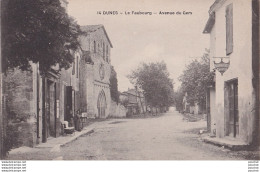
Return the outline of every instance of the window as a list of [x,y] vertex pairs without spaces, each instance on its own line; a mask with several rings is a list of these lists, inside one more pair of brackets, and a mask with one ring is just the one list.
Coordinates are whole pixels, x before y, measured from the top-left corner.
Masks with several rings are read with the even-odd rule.
[[94,53],[96,53],[96,42],[94,40]]
[[232,53],[233,51],[233,4],[231,4],[226,7],[226,55],[228,55]]
[[105,46],[103,42],[103,58],[105,61]]
[[109,62],[108,57],[109,53],[108,55],[108,46],[106,46],[106,61]]

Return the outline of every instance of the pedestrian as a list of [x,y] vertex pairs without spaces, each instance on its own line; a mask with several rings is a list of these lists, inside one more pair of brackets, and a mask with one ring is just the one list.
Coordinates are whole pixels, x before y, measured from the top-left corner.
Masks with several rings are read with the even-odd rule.
[[74,127],[73,113],[71,109],[69,112],[68,118],[69,122],[68,120],[69,124],[69,127]]
[[75,125],[75,129],[78,131],[81,131],[83,127],[82,124],[81,119],[80,110],[77,110],[76,114],[74,118]]

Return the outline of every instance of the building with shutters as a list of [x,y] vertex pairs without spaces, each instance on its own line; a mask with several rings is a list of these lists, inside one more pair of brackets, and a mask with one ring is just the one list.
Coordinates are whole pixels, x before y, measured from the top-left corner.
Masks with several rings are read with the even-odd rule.
[[[258,90],[259,80],[259,45],[258,41],[259,37],[259,4],[258,0],[216,0],[210,8],[209,11],[209,18],[204,29],[203,33],[210,34],[210,69],[215,72],[215,82],[209,86],[208,95],[208,118],[209,126],[212,136],[215,136],[224,140],[231,140],[239,143],[248,145],[257,143],[259,132],[259,94]],[[214,63],[218,63],[222,60],[219,57],[226,57],[222,59],[225,63],[230,63],[228,69],[222,74],[215,68]]]

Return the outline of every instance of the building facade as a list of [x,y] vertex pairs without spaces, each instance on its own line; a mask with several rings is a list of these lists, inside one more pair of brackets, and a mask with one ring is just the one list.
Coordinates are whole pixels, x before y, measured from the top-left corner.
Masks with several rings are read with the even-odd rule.
[[147,108],[146,106],[145,99],[143,95],[139,90],[135,89],[128,89],[128,91],[122,92],[120,95],[120,101],[126,103],[125,105],[127,109],[127,115],[134,115],[138,114],[145,113]]
[[[258,25],[259,21],[258,2],[254,0],[243,0],[239,1],[233,0],[216,0],[209,10],[209,18],[204,30],[203,33],[210,34],[210,56],[211,62],[210,67],[212,71],[215,71],[215,84],[212,84],[209,88],[209,98],[208,102],[209,106],[210,129],[212,134],[219,138],[230,139],[240,141],[246,144],[254,144],[254,143],[259,132],[259,109],[257,81],[259,77],[259,70],[255,64],[259,65],[259,53],[258,51],[259,45],[256,39],[258,39]],[[229,63],[228,69],[222,75],[215,66],[214,63]]]
[[89,117],[96,118],[105,118],[109,116],[110,110],[111,101],[110,88],[110,82],[111,66],[110,49],[113,47],[103,25],[90,25],[86,26],[82,26],[81,28],[84,33],[80,38],[81,48],[83,53],[83,57],[80,63],[80,83],[81,109],[83,113]]
[[[8,124],[7,129],[15,138],[15,146],[28,146],[33,147],[37,144],[47,142],[49,138],[59,137],[63,133],[62,128],[62,123],[67,120],[72,127],[74,125],[73,118],[77,112],[91,118],[104,118],[111,116],[125,114],[125,109],[112,102],[110,92],[110,78],[111,70],[110,49],[112,45],[108,37],[103,25],[97,25],[93,26],[84,26],[81,28],[85,33],[80,38],[81,47],[75,52],[71,52],[74,56],[74,61],[69,69],[63,69],[59,71],[59,67],[55,66],[45,73],[40,73],[38,64],[31,63],[31,71],[22,71],[19,69],[9,70],[4,78],[4,90],[7,96],[5,105],[8,116]],[[111,105],[113,108],[109,109]]]
[[80,57],[79,52],[75,52],[75,59],[70,69],[58,71],[57,73],[57,66],[52,68],[51,70],[42,75],[39,70],[39,65],[31,63],[31,71],[22,71],[19,69],[9,70],[4,78],[4,90],[6,94],[6,109],[8,116],[8,124],[7,128],[14,137],[17,137],[16,140],[15,146],[19,146],[23,145],[32,147],[39,143],[44,143],[50,138],[57,137],[62,134],[62,121],[71,121],[73,117],[78,109],[77,103],[79,95],[79,84],[78,80],[79,72],[78,68],[79,64],[76,59]]

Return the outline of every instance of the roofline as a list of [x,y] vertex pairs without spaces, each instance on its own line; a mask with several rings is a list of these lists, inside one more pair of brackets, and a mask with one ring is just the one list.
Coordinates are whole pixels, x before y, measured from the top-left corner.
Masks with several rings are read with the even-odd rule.
[[140,96],[129,92],[127,91],[124,92],[120,94],[128,94],[138,97],[144,98],[144,96],[141,96],[140,94]]
[[226,1],[227,0],[215,0],[213,4],[210,7],[209,12],[208,10],[209,16],[209,17],[207,21],[206,25],[203,31],[204,34],[210,33],[215,23],[215,11],[219,9]]
[[214,12],[226,2],[226,0],[215,0],[215,1],[211,6],[209,10],[209,14],[213,13]]
[[204,28],[203,33],[206,34],[210,33],[215,23],[215,12],[214,12],[212,13],[211,13],[207,22]]
[[102,25],[102,27],[108,40],[111,47],[112,49],[113,47],[113,46],[110,40],[106,31],[105,27]]
[[[103,29],[105,34],[107,38],[111,48],[113,48],[113,46],[109,38],[105,28],[104,25],[100,24],[102,25],[95,25],[97,26],[101,26],[99,27],[95,30],[88,32],[85,33],[89,33],[94,32],[101,28]],[[84,25],[80,27],[89,26],[93,26],[91,25]],[[84,32],[84,29],[83,30]]]

